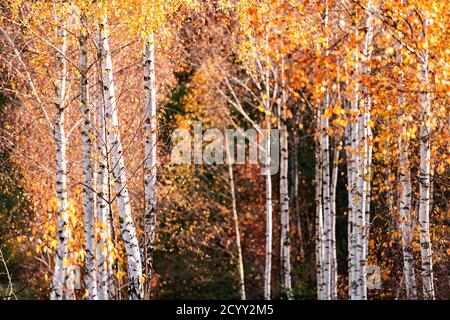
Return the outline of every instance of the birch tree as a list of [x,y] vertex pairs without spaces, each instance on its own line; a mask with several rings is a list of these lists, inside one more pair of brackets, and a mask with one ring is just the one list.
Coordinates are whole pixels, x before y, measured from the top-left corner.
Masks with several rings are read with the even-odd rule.
[[333,161],[331,171],[330,200],[331,210],[330,208],[331,224],[331,232],[330,237],[331,253],[330,262],[331,266],[330,285],[330,300],[337,300],[337,286],[338,270],[336,248],[336,202],[337,182],[338,178],[339,162],[340,146],[336,137],[335,142],[333,156]]
[[411,175],[409,166],[408,147],[408,143],[406,140],[406,118],[403,114],[399,116],[401,128],[401,133],[398,139],[399,165],[399,199],[400,221],[400,229],[402,237],[402,241],[404,277],[406,292],[408,299],[416,299],[417,297],[416,284],[414,266],[414,259],[412,250],[413,230],[413,222],[411,214],[412,210],[412,196]]
[[316,114],[316,129],[319,134],[317,134],[315,149],[315,245],[316,267],[317,291],[317,299],[322,300],[324,299],[324,285],[323,254],[323,209],[322,198],[323,182],[322,167],[323,163],[322,158],[322,149],[321,145],[322,141],[322,134],[320,133],[322,128],[322,114],[320,109],[317,109]]
[[431,131],[430,127],[431,117],[431,101],[429,89],[429,67],[428,63],[429,55],[427,50],[428,46],[427,26],[429,22],[428,15],[424,12],[423,24],[420,42],[422,48],[419,53],[419,71],[418,75],[420,86],[420,91],[419,95],[420,99],[420,119],[421,123],[420,134],[420,160],[419,181],[420,185],[419,192],[419,226],[422,266],[423,295],[424,299],[435,299],[433,277],[433,273],[432,250],[430,238],[430,228],[429,219],[430,213],[431,181],[430,170],[431,164],[430,137]]
[[[371,142],[370,115],[371,98],[368,90],[365,85],[357,82],[354,86],[353,93],[353,101],[351,107],[352,113],[357,115],[355,120],[350,121],[348,132],[350,139],[350,148],[348,153],[349,167],[348,176],[350,192],[349,197],[349,249],[350,263],[349,288],[351,299],[362,300],[367,299],[367,263],[370,208],[370,188]],[[372,42],[374,23],[373,14],[374,8],[371,0],[367,0],[365,17],[365,34],[362,51],[363,61],[359,60],[359,46],[357,41],[354,56],[355,61],[354,74],[364,78],[370,76],[370,68],[369,64],[371,53],[370,49]],[[354,25],[355,39],[359,38],[358,24]],[[363,107],[360,112],[360,103]]]
[[110,194],[110,178],[109,171],[110,165],[109,156],[108,133],[107,135],[108,126],[105,107],[105,100],[103,88],[103,82],[101,64],[104,57],[103,49],[103,45],[100,28],[96,31],[97,37],[98,59],[100,64],[98,72],[98,82],[97,86],[98,92],[98,129],[99,133],[97,146],[99,158],[98,163],[98,176],[97,180],[98,184],[97,195],[97,237],[96,256],[97,276],[98,298],[101,300],[108,300],[109,296],[107,286],[108,277],[107,272],[107,240],[106,236],[107,218],[110,214],[110,203],[111,199]]
[[237,204],[236,197],[234,176],[233,169],[233,161],[232,154],[234,154],[234,149],[230,150],[230,145],[228,141],[228,135],[225,135],[225,142],[226,158],[228,169],[230,192],[231,196],[232,208],[233,221],[236,240],[237,255],[239,276],[239,280],[240,296],[241,300],[246,300],[245,276],[244,271],[244,265],[242,249],[241,242],[241,235],[239,225],[239,221],[237,209]]
[[281,224],[281,253],[283,273],[283,284],[289,299],[293,299],[292,292],[291,274],[290,243],[290,229],[289,200],[288,177],[288,132],[286,123],[287,103],[286,94],[286,84],[284,72],[284,60],[282,57],[281,70],[281,82],[282,80],[281,89],[281,107],[279,111],[280,135],[280,180]]
[[80,57],[80,107],[84,118],[81,135],[82,135],[83,151],[83,203],[85,236],[86,264],[86,283],[89,300],[97,300],[97,272],[95,256],[95,241],[96,204],[95,200],[96,194],[93,157],[94,151],[94,144],[93,146],[94,133],[92,127],[92,113],[89,106],[88,93],[88,73],[87,46],[86,13],[81,11],[80,18],[81,29],[79,37]]
[[[406,291],[406,295],[408,299],[417,299],[416,281],[415,277],[414,262],[412,247],[413,242],[412,193],[411,175],[409,159],[409,144],[407,134],[407,122],[404,92],[404,74],[402,71],[399,76],[399,92],[398,102],[399,106],[398,117],[400,128],[400,133],[397,140],[398,146],[399,167],[398,206],[400,213],[400,221],[399,225],[402,238],[403,264],[403,274]],[[396,57],[396,61],[401,67],[403,62],[401,50],[401,43],[396,42],[396,48],[398,52]]]
[[56,15],[57,41],[56,64],[55,99],[54,139],[56,147],[56,184],[58,217],[58,239],[55,262],[54,272],[51,289],[51,300],[61,300],[63,296],[64,285],[66,281],[66,270],[68,262],[68,220],[67,209],[68,205],[67,194],[67,162],[66,151],[65,116],[65,107],[67,62],[63,56],[67,51],[67,34],[65,20],[63,12]]
[[145,40],[144,57],[144,82],[145,104],[145,128],[144,151],[144,180],[145,202],[145,212],[144,216],[145,230],[145,273],[147,277],[145,288],[145,297],[149,299],[151,286],[149,282],[153,277],[153,255],[156,233],[156,185],[157,163],[157,125],[156,102],[156,84],[154,35],[152,34]]
[[271,299],[271,279],[272,257],[272,240],[273,236],[272,225],[272,214],[273,210],[272,203],[272,184],[270,171],[271,159],[271,135],[270,130],[271,126],[271,122],[269,114],[271,112],[269,78],[269,72],[267,68],[265,76],[266,97],[265,101],[266,121],[266,125],[267,125],[264,139],[263,162],[264,166],[266,166],[265,171],[265,199],[266,221],[265,246],[265,260],[264,283],[264,297],[267,301]]
[[119,216],[119,223],[121,230],[126,252],[128,265],[128,291],[129,299],[136,300],[142,299],[143,295],[142,270],[142,264],[139,246],[133,219],[131,213],[131,208],[130,204],[122,145],[119,129],[119,123],[113,76],[111,52],[109,48],[108,35],[108,29],[106,8],[102,7],[103,13],[98,26],[101,39],[101,70],[106,119],[108,126],[107,135],[109,150],[111,154],[112,179],[114,180]]

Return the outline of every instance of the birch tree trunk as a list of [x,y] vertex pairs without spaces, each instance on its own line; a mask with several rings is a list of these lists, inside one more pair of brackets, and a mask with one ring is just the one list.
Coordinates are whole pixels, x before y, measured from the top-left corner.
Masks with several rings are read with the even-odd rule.
[[[353,95],[352,112],[358,115],[357,119],[350,121],[348,133],[351,141],[348,154],[349,166],[348,178],[351,183],[351,193],[349,199],[349,239],[350,271],[349,280],[350,298],[353,300],[367,300],[367,264],[370,211],[370,186],[371,180],[370,173],[372,148],[371,147],[370,112],[371,100],[369,91],[365,85],[356,83]],[[373,36],[373,5],[371,0],[367,1],[367,16],[365,22],[366,32],[363,49],[364,61],[360,62],[358,58],[359,50],[359,46],[356,47],[354,76],[358,76],[360,68],[363,77],[370,77],[370,67],[369,63],[371,53],[370,49]],[[356,40],[359,36],[358,26],[355,26]],[[361,101],[363,105],[362,110],[359,110],[360,106]]]
[[[329,145],[329,137],[327,131],[329,124],[329,119],[322,114],[321,143],[320,142],[322,163],[321,168],[322,179],[323,223],[323,233],[322,237],[323,255],[322,262],[323,266],[323,300],[330,300],[331,282],[331,262],[332,254],[331,252],[332,242],[331,233],[332,235],[331,214],[330,179],[330,168]],[[328,101],[329,97],[327,93],[324,112],[328,105]]]
[[265,246],[265,262],[264,285],[264,297],[267,301],[271,299],[271,277],[272,255],[272,188],[272,184],[270,170],[270,164],[271,160],[270,153],[271,144],[270,125],[270,121],[268,121],[268,128],[266,134],[264,149],[265,165],[267,166],[267,170],[265,174],[265,188],[266,186],[265,195],[266,221],[266,228],[265,237],[266,241]]
[[281,233],[281,254],[283,273],[282,271],[284,288],[287,292],[287,296],[289,300],[293,299],[291,279],[290,242],[290,229],[289,200],[288,177],[288,134],[286,122],[286,93],[284,73],[284,59],[282,59],[281,67],[282,87],[282,99],[280,111],[281,112],[280,119],[280,183]]
[[428,53],[427,46],[428,42],[427,37],[427,31],[428,17],[426,16],[424,20],[423,30],[421,40],[423,43],[422,48],[419,53],[419,80],[421,113],[420,114],[421,125],[420,132],[420,164],[419,179],[420,183],[419,194],[419,227],[421,251],[423,291],[423,299],[435,299],[433,277],[432,246],[431,248],[429,219],[430,213],[430,190],[431,186],[430,177],[431,155],[430,146],[430,136],[431,132],[430,128],[431,116],[431,102],[429,90],[429,80]]
[[79,38],[80,56],[80,106],[83,117],[82,135],[83,155],[83,201],[85,240],[86,258],[86,286],[88,293],[88,300],[97,300],[97,282],[95,254],[95,218],[96,214],[95,195],[95,188],[93,160],[93,133],[91,119],[91,112],[88,101],[88,82],[87,73],[88,69],[87,60],[87,42],[86,15],[83,11],[80,16],[81,22],[81,30]]
[[323,259],[323,218],[322,195],[323,184],[322,181],[323,176],[322,173],[322,167],[323,163],[322,158],[322,136],[321,132],[322,124],[322,114],[320,108],[316,112],[316,117],[317,139],[315,149],[315,201],[316,205],[315,226],[315,244],[316,266],[317,288],[317,296],[319,300],[324,300],[324,291],[325,293],[324,284]]
[[[326,112],[330,104],[330,96],[328,86],[326,84],[326,93],[322,108],[321,121],[321,127],[319,127],[321,139],[320,144],[321,162],[322,160],[321,168],[322,182],[322,203],[323,227],[322,242],[323,250],[322,254],[323,282],[323,299],[328,301],[331,297],[331,268],[332,254],[331,249],[332,245],[331,242],[332,224],[331,220],[330,173],[330,163],[329,136],[327,130],[329,126],[329,119],[326,115]],[[324,25],[325,41],[325,56],[329,57],[328,42],[328,18],[329,13],[328,2],[325,1]]]
[[399,173],[400,177],[399,182],[399,199],[400,221],[400,229],[402,237],[402,243],[404,270],[404,278],[406,290],[407,299],[416,299],[417,295],[414,265],[414,261],[412,249],[412,229],[413,231],[411,213],[412,205],[411,201],[412,193],[411,180],[408,155],[408,143],[403,139],[406,139],[406,123],[403,114],[399,119],[404,122],[402,124],[402,133],[398,139],[399,161]]
[[[359,299],[359,285],[360,275],[359,260],[360,253],[357,248],[362,245],[359,240],[361,229],[360,222],[361,218],[357,219],[359,214],[360,218],[362,215],[361,211],[362,197],[359,193],[359,186],[358,182],[360,177],[360,167],[358,151],[359,149],[359,118],[350,120],[348,133],[349,135],[350,147],[348,150],[348,163],[349,171],[348,176],[350,185],[349,204],[349,235],[348,233],[350,269],[349,280],[350,299],[355,300]],[[359,86],[357,82],[353,91],[353,100],[351,104],[351,110],[354,115],[358,115],[359,101]],[[359,65],[358,53],[356,53],[355,58],[354,77],[358,75],[359,71]],[[355,38],[358,39],[358,28],[355,26]],[[358,46],[354,49],[358,52]]]
[[[98,123],[99,131],[98,152],[99,156],[98,165],[97,216],[97,255],[96,262],[98,275],[97,280],[98,300],[108,300],[109,298],[107,283],[108,276],[107,271],[107,247],[106,232],[107,218],[109,214],[109,203],[110,199],[109,194],[109,162],[108,141],[107,130],[108,126],[107,122],[105,106],[105,100],[103,88],[102,70],[100,66],[98,81]],[[103,56],[102,40],[100,30],[97,30],[98,59],[101,63]]]
[[[400,74],[398,105],[399,104],[398,120],[401,127],[401,131],[398,140],[399,168],[398,205],[400,212],[400,221],[399,225],[402,238],[403,264],[403,275],[405,286],[407,299],[412,300],[417,299],[417,292],[414,265],[414,260],[412,248],[413,235],[412,202],[412,196],[411,173],[409,165],[409,145],[407,135],[407,131],[406,112],[404,103],[403,84],[403,73]],[[396,59],[400,66],[402,66],[401,44],[397,42],[396,47],[398,53]]]
[[119,222],[126,251],[128,267],[128,297],[132,300],[140,300],[143,296],[142,263],[139,246],[134,223],[131,213],[131,208],[128,190],[126,174],[121,139],[119,129],[118,115],[116,105],[115,88],[114,88],[111,53],[109,47],[108,39],[107,16],[105,11],[102,21],[98,24],[102,41],[102,53],[101,66],[103,81],[103,88],[105,103],[106,116],[109,127],[107,131],[109,150],[112,160],[112,176],[115,183],[116,194],[119,210]]
[[[361,135],[358,139],[362,145],[357,149],[359,153],[358,156],[358,199],[361,203],[358,207],[356,216],[357,226],[357,268],[359,269],[358,276],[358,292],[357,299],[363,300],[367,300],[367,265],[368,245],[370,210],[370,183],[371,179],[370,174],[372,148],[371,147],[370,112],[371,104],[371,99],[369,91],[366,85],[362,85],[361,88],[363,92],[363,109],[359,116],[359,130]],[[372,0],[367,0],[366,32],[363,51],[364,61],[361,63],[363,76],[370,77],[370,62],[374,23],[373,20],[373,14],[374,8]],[[355,101],[359,104],[359,100]]]
[[339,160],[339,147],[336,139],[334,150],[332,170],[331,184],[330,189],[330,199],[331,207],[330,211],[331,221],[331,236],[330,234],[331,242],[331,269],[330,292],[330,299],[337,300],[337,267],[336,244],[336,192],[338,176]]
[[[116,259],[113,254],[114,247],[114,243],[117,243],[115,236],[114,227],[114,223],[112,211],[110,208],[107,213],[106,222],[106,235],[107,261],[107,283],[106,283],[109,299],[112,300],[119,299],[117,288],[118,288],[115,275],[118,271],[115,260]],[[108,181],[108,188],[111,188],[110,181]],[[111,194],[111,192],[108,193]]]
[[[302,226],[302,221],[300,211],[300,207],[298,203],[299,187],[299,181],[298,158],[298,148],[299,142],[298,135],[295,128],[290,136],[293,137],[291,144],[291,148],[292,152],[290,153],[291,159],[290,164],[291,162],[292,174],[291,173],[292,181],[292,193],[291,198],[292,202],[291,206],[294,208],[296,220],[297,230],[297,234],[299,242],[299,256],[302,262],[305,254],[304,251],[304,244],[303,242],[304,234]],[[306,218],[306,225],[309,226],[309,222]]]
[[56,147],[56,178],[58,234],[54,273],[52,281],[50,298],[53,300],[62,300],[63,296],[64,285],[66,281],[66,269],[68,262],[68,214],[67,209],[68,205],[67,194],[67,169],[66,146],[65,121],[65,108],[66,78],[67,68],[64,56],[67,50],[67,34],[65,22],[62,16],[56,15],[58,50],[56,53],[56,69],[55,94],[55,109],[54,132],[54,139]]
[[[372,135],[370,125],[370,116],[371,104],[372,102],[369,90],[366,85],[363,86],[364,98],[364,107],[362,119],[362,136],[363,152],[361,161],[362,163],[362,201],[363,205],[362,234],[362,256],[359,262],[361,266],[360,282],[360,299],[365,300],[367,299],[367,270],[368,242],[370,223],[370,201],[371,179],[371,163],[372,149],[371,145]],[[365,59],[363,63],[363,73],[366,78],[370,77],[371,68],[370,70],[371,46],[373,41],[374,23],[373,11],[376,10],[371,0],[367,0],[366,32],[363,52]]]
[[[266,123],[266,134],[264,146],[264,155],[265,177],[265,207],[266,211],[265,256],[264,287],[264,297],[267,301],[271,299],[271,279],[272,257],[272,240],[273,236],[272,223],[273,223],[272,218],[273,209],[272,204],[272,191],[271,170],[270,168],[272,164],[271,157],[271,119],[270,115],[271,111],[270,80],[270,72],[269,68],[270,64],[270,59],[267,54],[266,61],[266,68],[264,77],[265,79],[265,98],[263,97],[265,105],[265,111],[266,115],[265,119]],[[265,39],[265,46],[266,52],[268,52],[269,46],[267,33]]]
[[[348,234],[348,273],[349,271],[348,280],[348,294],[350,298],[354,295],[356,295],[355,288],[356,290],[356,274],[355,269],[356,265],[355,258],[355,232],[354,223],[355,205],[353,199],[354,176],[355,172],[355,161],[352,149],[353,145],[353,135],[354,125],[350,120],[345,129],[346,158],[347,170],[347,184],[348,206],[347,218],[348,220],[347,224]],[[346,103],[346,109],[353,108],[349,107],[350,103]]]
[[246,300],[245,281],[244,267],[240,232],[236,198],[234,177],[233,168],[233,159],[231,156],[232,152],[234,155],[234,150],[229,149],[228,137],[225,133],[225,141],[226,145],[225,147],[227,158],[227,162],[228,168],[230,189],[232,204],[232,210],[234,227],[235,231],[236,241],[237,254],[239,277],[239,283],[241,300]]
[[[74,265],[69,261],[74,259],[74,254],[73,249],[69,249],[71,250],[68,250],[68,262],[66,270],[66,275],[65,286],[66,284],[65,300],[74,300],[76,299],[75,290],[75,265]],[[71,234],[69,231],[69,236],[67,237],[71,238]]]
[[144,217],[145,231],[144,255],[145,261],[144,269],[147,277],[144,287],[144,298],[149,300],[151,287],[150,282],[153,277],[153,259],[154,245],[156,233],[156,192],[157,158],[157,134],[156,97],[156,83],[154,47],[154,36],[152,33],[145,42],[144,55],[144,82],[145,104],[145,129],[144,152],[144,181],[145,203],[145,213]]

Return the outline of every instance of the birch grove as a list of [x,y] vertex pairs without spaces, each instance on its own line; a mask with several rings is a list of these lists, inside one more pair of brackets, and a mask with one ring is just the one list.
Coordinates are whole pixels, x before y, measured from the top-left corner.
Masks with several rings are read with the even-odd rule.
[[105,105],[105,118],[109,151],[111,154],[111,175],[114,182],[118,206],[119,222],[127,255],[128,271],[128,294],[130,299],[141,299],[143,294],[142,273],[142,266],[140,252],[133,219],[131,215],[131,207],[129,197],[122,144],[119,129],[118,116],[116,106],[116,100],[113,76],[111,53],[109,48],[107,16],[105,11],[99,24],[99,32],[101,43],[101,68],[103,95],[103,102]]
[[450,5],[445,1],[313,0],[211,1],[181,0],[55,1],[5,0],[0,15],[0,241],[0,272],[6,284],[0,283],[0,297],[7,299],[96,300],[202,299],[279,300],[427,300],[449,299],[448,193],[450,164],[448,134],[450,54],[449,49]]

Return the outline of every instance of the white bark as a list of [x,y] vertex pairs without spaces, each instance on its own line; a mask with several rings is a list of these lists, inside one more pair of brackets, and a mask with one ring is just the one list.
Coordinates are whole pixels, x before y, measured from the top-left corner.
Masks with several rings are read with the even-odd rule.
[[81,15],[81,30],[79,38],[80,54],[80,106],[83,117],[82,135],[83,155],[83,201],[85,240],[86,262],[86,286],[88,293],[88,300],[97,300],[97,282],[95,253],[95,218],[96,214],[94,170],[93,155],[93,136],[91,112],[88,100],[88,82],[87,73],[88,69],[87,60],[87,32],[85,28],[86,20],[86,16],[84,12]]
[[406,126],[405,117],[403,115],[399,118],[403,119],[402,132],[398,139],[399,159],[399,173],[400,177],[399,182],[399,199],[400,221],[400,229],[402,237],[402,243],[404,270],[404,277],[407,299],[416,299],[417,295],[414,265],[414,260],[412,248],[412,239],[413,223],[411,215],[412,205],[411,201],[412,195],[411,178],[409,166],[408,147],[408,142],[403,140],[406,139]]
[[[371,101],[369,90],[363,85],[357,83],[354,90],[352,108],[353,112],[358,115],[356,121],[349,122],[350,148],[348,155],[349,165],[348,179],[351,184],[351,193],[349,199],[349,249],[350,269],[349,280],[350,298],[353,300],[367,300],[367,266],[369,225],[370,215],[370,186],[371,180],[370,173],[372,148],[371,147],[370,113]],[[360,62],[356,53],[355,58],[355,75],[357,76],[360,70],[365,77],[370,76],[370,70],[369,63],[371,54],[370,47],[372,42],[373,32],[373,5],[371,0],[367,1],[367,15],[365,23],[366,28],[366,32],[363,50],[364,60]],[[358,39],[358,27],[356,26],[355,31]],[[359,52],[358,44],[355,51]],[[362,103],[363,109],[359,110]]]
[[[319,141],[321,165],[319,174],[322,178],[322,189],[320,202],[322,200],[322,227],[323,227],[321,239],[322,253],[322,260],[321,264],[322,270],[322,295],[321,299],[328,300],[332,299],[332,285],[336,283],[333,261],[333,257],[335,257],[335,246],[333,246],[334,225],[333,218],[333,205],[331,195],[333,194],[330,173],[330,139],[328,131],[329,123],[329,117],[325,115],[330,105],[330,95],[328,85],[326,85],[326,92],[322,106],[319,111],[321,114],[321,124],[318,128],[320,143]],[[328,42],[328,4],[325,0],[324,28],[325,26],[325,56],[329,57]]]
[[270,134],[270,121],[268,121],[267,135],[265,139],[264,151],[265,160],[265,164],[267,167],[267,171],[265,175],[265,199],[266,217],[265,248],[265,261],[264,284],[264,297],[267,301],[271,299],[271,277],[272,255],[272,237],[273,233],[272,228],[272,184],[270,172],[271,159],[270,154],[271,141]]
[[156,97],[156,83],[154,45],[154,37],[152,33],[145,42],[144,55],[144,82],[145,104],[145,128],[144,151],[144,181],[145,203],[145,213],[144,217],[145,231],[144,255],[145,261],[144,269],[147,276],[145,287],[145,299],[150,298],[150,282],[153,277],[153,255],[156,232],[156,186],[157,164],[157,132]]
[[227,157],[227,161],[229,177],[229,181],[230,189],[232,204],[232,210],[234,227],[236,239],[237,257],[238,262],[239,280],[240,294],[241,300],[246,300],[245,281],[244,267],[240,232],[236,198],[234,177],[233,170],[233,159],[230,154],[235,151],[229,149],[228,138],[225,134],[225,141],[226,145],[225,148]]
[[420,133],[420,161],[419,180],[420,184],[419,195],[419,227],[421,251],[422,269],[423,295],[423,299],[435,299],[433,276],[432,249],[430,238],[430,223],[429,225],[431,186],[430,171],[431,161],[430,138],[431,131],[430,127],[431,115],[431,102],[429,90],[429,80],[428,51],[426,48],[427,42],[427,31],[428,17],[425,16],[423,28],[422,39],[425,49],[420,50],[419,57],[419,66],[420,68],[418,76],[420,85],[421,124]]
[[67,50],[67,33],[65,27],[65,21],[61,16],[56,16],[58,48],[56,54],[56,63],[55,100],[54,140],[56,147],[56,179],[58,230],[58,237],[56,253],[54,273],[52,281],[50,298],[53,300],[61,300],[63,296],[64,285],[66,281],[66,270],[68,262],[68,216],[67,209],[68,205],[67,194],[67,169],[66,146],[65,123],[65,104],[64,104],[66,89],[66,76],[67,70],[66,61],[63,56]]
[[289,200],[288,177],[288,134],[286,122],[286,93],[284,73],[284,59],[282,59],[281,69],[282,83],[282,99],[279,118],[280,122],[280,198],[281,206],[280,204],[281,214],[281,252],[282,266],[283,284],[284,288],[287,292],[287,296],[289,300],[293,299],[291,278],[290,241],[290,229]]
[[[107,270],[108,266],[107,259],[107,241],[106,236],[107,218],[110,214],[109,210],[110,208],[109,203],[110,199],[109,188],[109,162],[108,139],[107,130],[108,126],[107,122],[105,106],[105,100],[103,88],[102,69],[100,69],[98,83],[98,121],[99,133],[98,150],[99,158],[98,163],[97,218],[97,257],[96,262],[98,275],[97,280],[98,300],[109,300],[107,284],[108,278]],[[98,57],[101,62],[103,52],[100,30],[97,31],[98,47]]]
[[[406,109],[404,109],[403,78],[403,74],[400,74],[399,91],[400,92],[398,100],[399,107],[398,120],[401,126],[401,131],[398,137],[399,174],[398,199],[398,205],[400,212],[400,221],[399,226],[402,237],[403,265],[403,277],[405,285],[407,299],[412,300],[417,299],[417,292],[414,265],[414,260],[412,246],[413,237],[412,200],[412,196],[411,173],[409,165],[409,145],[407,135]],[[396,44],[397,52],[397,61],[402,67],[401,43]]]
[[336,141],[334,148],[333,162],[332,167],[332,175],[330,188],[331,210],[330,208],[331,224],[331,236],[330,234],[331,242],[331,269],[330,292],[330,299],[337,300],[337,275],[338,271],[337,269],[336,242],[336,192],[338,176],[339,160],[339,153],[338,142]]
[[[359,126],[360,122],[358,118],[349,122],[350,146],[348,157],[351,171],[349,178],[351,185],[350,187],[351,191],[349,201],[349,219],[350,223],[349,234],[349,252],[351,269],[350,270],[349,279],[350,299],[355,300],[359,299],[359,290],[360,270],[359,265],[361,253],[358,248],[362,246],[360,239],[361,233],[361,224],[362,214],[361,210],[362,200],[362,194],[358,193],[360,192],[359,183],[361,176],[360,171],[361,171],[358,151],[359,149],[359,136],[360,130]],[[359,86],[357,82],[353,91],[353,101],[351,105],[351,108],[354,114],[358,114],[359,102]],[[359,71],[359,60],[357,54],[355,56],[355,68],[354,72],[356,76]],[[358,31],[356,27],[356,33],[355,37],[358,38]],[[358,46],[356,46],[356,50],[358,51]]]
[[[367,270],[368,242],[370,223],[370,201],[371,179],[371,163],[372,149],[371,145],[372,135],[370,125],[371,98],[369,90],[366,86],[363,86],[364,98],[364,108],[361,121],[363,152],[361,157],[362,185],[362,201],[363,205],[362,212],[363,216],[362,223],[362,255],[360,259],[361,271],[359,284],[360,294],[360,299],[367,300]],[[370,77],[370,70],[371,46],[373,41],[374,23],[374,19],[373,15],[374,7],[372,0],[367,0],[366,32],[363,52],[365,59],[363,63],[363,72],[366,77]]]
[[[67,265],[66,271],[66,275],[65,286],[66,284],[65,299],[68,300],[74,300],[76,299],[75,292],[75,265],[69,262]],[[74,253],[72,248],[68,253],[68,259],[69,261],[73,259],[74,257]],[[69,232],[69,238],[71,238],[71,234]]]
[[[114,244],[116,240],[115,238],[113,217],[111,209],[109,209],[108,214],[106,218],[106,235],[107,261],[107,288],[109,299],[114,300],[119,298],[118,296],[116,280],[115,273],[113,272],[118,271],[113,267],[116,267],[115,257],[113,256]],[[108,183],[108,187],[111,188],[110,181]],[[108,193],[111,194],[111,192]]]
[[[265,100],[263,96],[265,106],[266,118],[265,116],[266,126],[266,133],[264,148],[265,182],[266,187],[265,192],[266,223],[265,244],[265,260],[264,283],[264,297],[267,301],[271,299],[271,279],[272,257],[272,237],[273,239],[272,216],[273,211],[272,202],[272,185],[270,168],[272,164],[271,157],[271,119],[270,115],[271,111],[270,80],[270,59],[268,55],[266,58],[266,65],[264,79],[265,77]],[[269,48],[268,38],[266,33],[265,42],[266,53]]]
[[111,53],[109,47],[108,38],[107,17],[105,12],[102,20],[99,24],[102,46],[102,53],[101,64],[106,116],[109,127],[107,131],[109,150],[112,160],[112,175],[115,185],[116,196],[118,204],[119,222],[126,251],[128,266],[128,298],[135,301],[143,298],[143,289],[142,264],[138,241],[134,223],[131,213],[131,208],[128,190],[126,173],[119,127],[119,124],[113,76]]
[[316,205],[315,226],[315,244],[316,266],[317,288],[317,296],[318,300],[324,300],[325,298],[323,263],[323,217],[322,194],[323,185],[322,182],[322,163],[323,165],[322,156],[322,136],[321,132],[322,124],[322,113],[319,108],[316,112],[316,117],[317,139],[315,149],[315,201]]
[[[329,145],[329,136],[327,132],[327,129],[329,125],[329,119],[322,114],[321,143],[320,142],[322,163],[321,167],[322,181],[322,193],[323,225],[322,245],[323,247],[322,257],[323,279],[323,300],[330,300],[331,296],[331,268],[332,254],[331,250],[332,246],[332,236],[331,238],[332,230],[331,216],[330,177],[330,168]],[[329,96],[327,95],[325,105],[327,109]]]

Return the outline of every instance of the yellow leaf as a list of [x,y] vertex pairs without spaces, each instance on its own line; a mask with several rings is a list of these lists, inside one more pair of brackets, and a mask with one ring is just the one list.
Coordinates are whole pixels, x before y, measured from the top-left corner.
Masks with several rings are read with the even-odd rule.
[[395,51],[394,50],[392,47],[390,47],[386,49],[386,53],[388,56],[392,56],[393,55]]

